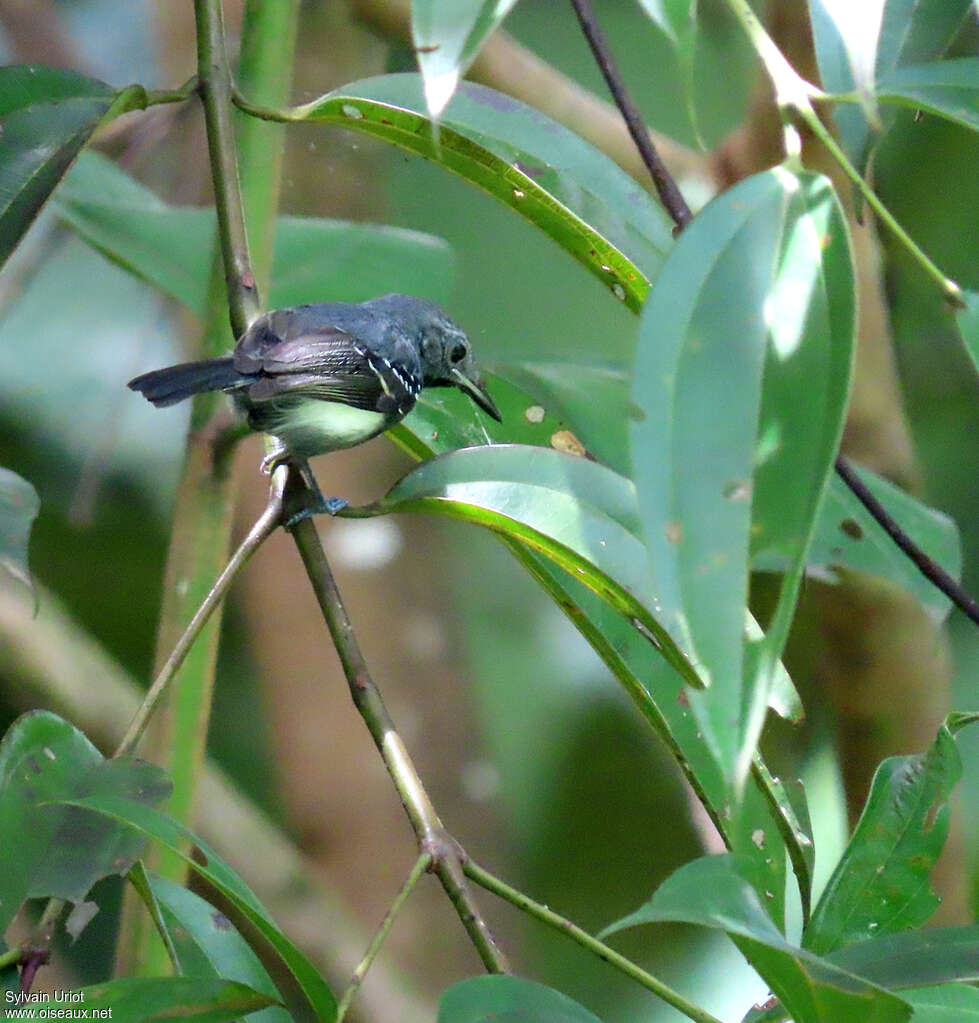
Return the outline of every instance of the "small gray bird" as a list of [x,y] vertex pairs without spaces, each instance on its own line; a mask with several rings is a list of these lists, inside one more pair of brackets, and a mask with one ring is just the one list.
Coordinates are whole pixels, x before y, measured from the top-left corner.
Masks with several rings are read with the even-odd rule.
[[172,366],[141,375],[128,383],[159,408],[174,404],[201,392],[229,391],[253,430],[273,434],[282,446],[265,459],[266,468],[290,458],[301,464],[310,456],[358,445],[401,421],[413,407],[422,387],[457,386],[497,422],[501,418],[474,361],[468,336],[437,305],[418,297],[391,294],[360,303],[323,303],[276,310],[258,317],[241,337],[231,356]]

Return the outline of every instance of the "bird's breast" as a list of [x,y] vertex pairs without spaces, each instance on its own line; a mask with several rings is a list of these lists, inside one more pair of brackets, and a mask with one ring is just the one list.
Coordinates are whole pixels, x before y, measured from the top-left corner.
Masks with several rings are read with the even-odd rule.
[[306,457],[357,445],[381,433],[400,418],[376,411],[357,408],[342,403],[306,398],[292,398],[252,405],[248,412],[250,425],[254,428],[274,435],[284,442],[287,448],[299,457]]

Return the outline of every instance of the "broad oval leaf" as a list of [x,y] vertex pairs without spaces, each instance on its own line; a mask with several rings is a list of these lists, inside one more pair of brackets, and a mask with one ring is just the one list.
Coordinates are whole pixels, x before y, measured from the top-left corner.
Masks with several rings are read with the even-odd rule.
[[58,804],[82,795],[106,794],[119,795],[153,804],[165,801],[172,787],[163,770],[151,764],[129,758],[107,760],[77,728],[48,711],[34,711],[17,718],[0,743],[0,834],[17,838],[4,843],[3,869],[0,873],[0,934],[4,931],[26,898],[55,897],[80,904],[96,881],[104,877],[126,873],[145,845],[145,839],[95,814]]
[[36,65],[19,65],[0,68],[0,265],[5,261],[93,132],[102,121],[128,110],[145,107],[146,93],[139,85],[118,91],[104,83],[75,72]]
[[642,924],[672,921],[690,923],[726,932],[798,1023],[839,1023],[845,1019],[878,1023],[896,1023],[910,1019],[910,1007],[895,995],[826,961],[808,951],[791,945],[774,925],[760,902],[755,886],[749,882],[753,867],[740,857],[726,855],[701,858],[683,866],[666,880],[644,906],[602,931],[604,935]]
[[544,985],[518,977],[498,974],[469,978],[458,982],[443,992],[439,1002],[437,1023],[533,1023],[601,1023],[599,1018],[564,994]]
[[[745,775],[763,719],[772,669],[781,654],[819,507],[841,431],[849,382],[853,332],[853,285],[845,227],[838,204],[826,179],[777,168],[746,180],[708,205],[678,240],[643,310],[632,397],[643,416],[631,426],[633,470],[662,620],[706,672],[713,688],[700,704],[722,753],[726,773],[739,784]],[[791,553],[776,616],[764,643],[750,647],[746,671],[742,665],[751,537],[766,531]]]
[[608,286],[615,296],[636,312],[641,306],[671,244],[671,223],[658,203],[606,156],[543,114],[499,92],[470,83],[462,83],[443,114],[436,143],[418,75],[387,75],[354,83],[297,109],[292,119],[320,121],[362,131],[412,151],[443,166],[496,197],[537,226]]
[[905,992],[905,996],[914,1008],[914,1023],[979,1023],[979,989],[963,984],[949,984],[941,986]]
[[[59,214],[84,240],[115,262],[199,314],[203,315],[215,240],[214,210],[168,205],[105,157],[84,153],[55,198]],[[449,293],[454,261],[451,247],[443,239],[417,231],[336,220],[285,216],[278,218],[269,302],[275,308],[325,300],[361,301],[391,289],[390,281],[396,277],[402,290],[439,300]]]
[[397,483],[381,502],[356,509],[345,509],[343,516],[370,516],[396,511],[428,510],[481,524],[546,556],[608,602],[656,646],[689,684],[701,685],[699,675],[682,650],[658,620],[657,596],[650,588],[644,546],[635,533],[638,528],[630,483],[606,468],[583,458],[552,450],[513,444],[462,449],[425,462]]
[[932,62],[927,64],[896,68],[878,82],[877,90],[880,99],[928,112],[960,124],[974,131],[979,131],[979,58],[972,57]]
[[927,753],[885,759],[878,768],[857,827],[824,891],[803,937],[805,948],[822,955],[856,942],[922,925],[931,915],[940,901],[929,885],[929,875],[943,848],[949,827],[949,796],[963,769],[953,733],[976,717],[949,717]]
[[511,10],[517,0],[413,0],[411,7],[411,21],[412,35],[424,84],[425,97],[430,115],[437,121],[452,96],[462,76],[475,58],[484,42]]
[[222,1023],[234,1020],[269,1005],[273,999],[240,983],[199,977],[131,977],[82,988],[72,993],[78,996],[77,1002],[62,993],[57,999],[53,996],[31,1003],[26,1011],[33,1012],[33,1018],[66,1018],[58,1014],[73,1011],[86,1014],[87,1018],[110,1018],[116,1023],[145,1023],[150,1020],[184,1020],[196,1023]]
[[40,509],[40,500],[33,486],[11,470],[0,467],[0,568],[31,587],[31,579],[28,568],[28,547],[31,529]]
[[[306,957],[278,927],[249,887],[204,841],[164,813],[127,799],[109,795],[80,798],[68,801],[68,805],[93,811],[154,839],[165,848],[178,856],[226,898],[230,903],[266,940],[303,993],[316,1019],[324,1023],[333,1023],[336,1012],[336,1002],[327,984]],[[198,858],[190,850],[194,846],[202,854]]]

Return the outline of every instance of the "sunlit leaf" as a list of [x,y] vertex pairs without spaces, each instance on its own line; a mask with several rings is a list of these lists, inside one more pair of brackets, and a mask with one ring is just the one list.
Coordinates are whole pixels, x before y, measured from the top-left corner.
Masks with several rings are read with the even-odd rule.
[[441,117],[437,144],[427,112],[418,75],[388,75],[357,82],[299,108],[296,117],[348,127],[391,142],[435,162],[486,191],[532,222],[601,280],[627,306],[637,312],[671,244],[671,223],[660,205],[605,155],[543,114],[503,94],[471,83],[462,83]]
[[84,145],[100,123],[126,111],[146,106],[146,93],[139,85],[118,91],[102,82],[71,71],[36,65],[17,65],[0,68],[0,265],[5,261]]
[[[738,782],[745,777],[767,704],[771,673],[784,645],[819,507],[841,431],[848,387],[853,335],[853,285],[843,217],[826,179],[777,168],[743,182],[708,205],[679,239],[655,285],[642,316],[632,399],[642,415],[631,425],[632,463],[662,622],[705,671],[712,690],[697,705],[722,754],[726,773]],[[790,553],[778,607],[765,642],[750,645],[744,671],[742,664],[750,550],[753,538],[766,535]]]
[[971,0],[866,0],[857,4],[843,0],[808,0],[820,75],[824,89],[835,93],[860,92],[862,106],[839,104],[833,112],[844,148],[855,162],[862,164],[866,156],[871,127],[880,128],[878,116],[883,117],[884,111],[877,108],[876,101],[880,86],[899,68],[936,59],[941,55],[958,32],[971,6]]
[[437,120],[452,96],[459,82],[485,42],[514,6],[517,0],[413,0],[411,7],[412,35],[424,83],[427,106],[431,116]]
[[155,805],[168,797],[171,785],[163,770],[151,764],[129,758],[107,760],[77,728],[48,711],[33,711],[17,719],[0,742],[0,834],[17,838],[5,841],[0,882],[0,934],[4,931],[26,898],[55,897],[80,904],[96,881],[106,876],[125,874],[145,844],[145,838],[98,815],[62,805],[58,802],[96,794],[121,795]]
[[888,758],[879,765],[860,819],[848,845],[824,891],[804,935],[803,946],[821,955],[855,942],[920,926],[932,915],[940,900],[930,887],[929,876],[943,848],[949,827],[949,796],[963,768],[953,734],[976,717],[954,715],[940,728],[934,743],[927,753]]
[[726,932],[798,1023],[839,1023],[844,1020],[859,1020],[863,1023],[897,1023],[911,1018],[910,1007],[900,999],[876,985],[843,970],[809,952],[791,945],[773,924],[749,879],[753,867],[742,858],[728,855],[701,858],[683,866],[664,882],[646,904],[602,932],[608,935],[630,927],[657,922],[686,922]]

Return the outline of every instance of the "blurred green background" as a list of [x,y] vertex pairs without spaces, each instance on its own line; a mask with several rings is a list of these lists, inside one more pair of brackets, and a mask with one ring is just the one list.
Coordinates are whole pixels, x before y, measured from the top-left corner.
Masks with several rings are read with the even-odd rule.
[[[491,537],[452,523],[410,520],[372,534],[367,523],[342,523],[328,537],[368,652],[447,823],[480,861],[592,930],[635,908],[667,874],[702,849],[691,801],[664,750],[577,633]],[[0,461],[34,483],[43,504],[30,549],[33,574],[136,680],[145,681],[151,665],[170,510],[180,465],[187,410],[158,413],[124,388],[131,375],[182,357],[194,331],[164,300],[76,239],[47,211],[0,277]],[[409,865],[384,844],[387,826],[411,849],[395,807],[362,796],[384,785],[356,718],[318,714],[315,695],[291,696],[283,647],[298,648],[296,673],[318,663],[337,703],[346,697],[314,617],[289,608],[310,603],[294,558],[262,553],[226,613],[210,751],[317,862],[366,929],[373,926]],[[445,303],[488,363],[567,356],[628,368],[637,322],[602,285],[510,211],[421,160],[345,132],[306,126],[289,130],[282,210],[410,227],[443,236],[455,251],[455,277]],[[968,587],[979,590],[978,387],[940,303],[915,269],[896,255],[887,271],[899,363],[926,499],[953,515],[962,531]],[[884,199],[924,247],[963,285],[979,288],[979,140],[954,126],[902,116],[877,155],[874,178]],[[174,85],[189,70],[192,47],[182,6],[116,0],[64,0],[52,6],[82,68],[114,84]],[[681,1018],[574,946],[509,912],[493,909],[493,921],[523,973],[559,987],[613,1023]],[[665,980],[724,1018],[735,1018],[765,991],[726,942],[679,927],[631,931],[616,943]],[[304,3],[295,99],[302,102],[347,80],[410,67],[411,51],[352,24],[344,3]],[[595,7],[650,125],[687,145],[695,140],[671,50],[634,3],[606,0]],[[697,130],[713,147],[741,122],[756,73],[735,26],[716,2],[701,2],[696,91]],[[476,967],[451,916],[431,913],[438,896],[413,905],[385,959],[411,972],[424,1000]],[[809,728],[778,740],[780,757],[809,779],[823,873],[838,851],[844,813],[830,725],[817,711]],[[158,135],[136,131],[126,158],[129,171],[170,201],[201,199],[197,112],[189,111]],[[568,5],[558,0],[523,0],[505,25],[519,40],[603,97],[604,91]],[[318,468],[326,489],[375,497],[407,463],[383,441]],[[975,709],[979,635],[955,614],[948,629],[956,668],[956,708]],[[106,884],[102,917],[79,940],[72,959],[83,980],[96,980],[110,967],[112,885]],[[242,454],[243,526],[262,494],[257,447]],[[967,769],[961,800],[970,807],[979,799],[979,733],[961,738]],[[23,709],[9,680],[0,687],[2,726]],[[977,815],[966,813],[969,860],[976,878]],[[342,847],[350,834],[374,836],[354,857]],[[4,61],[17,62],[16,40],[7,39]],[[352,769],[346,733],[356,731]]]

